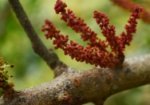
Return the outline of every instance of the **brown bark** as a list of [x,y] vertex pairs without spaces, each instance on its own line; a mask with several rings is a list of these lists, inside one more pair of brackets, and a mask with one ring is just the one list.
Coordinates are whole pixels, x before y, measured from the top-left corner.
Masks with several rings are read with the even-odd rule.
[[83,72],[66,72],[62,74],[51,82],[47,83],[45,83],[37,87],[32,88],[24,90],[14,94],[14,97],[11,99],[6,99],[4,100],[6,101],[1,104],[0,105],[80,105],[87,102],[92,102],[96,104],[97,105],[97,103],[102,103],[110,96],[119,92],[136,87],[144,85],[150,83],[150,55],[145,55],[147,56],[143,56],[136,58],[128,59],[124,64],[123,68],[119,70],[106,69],[102,68],[96,68]]

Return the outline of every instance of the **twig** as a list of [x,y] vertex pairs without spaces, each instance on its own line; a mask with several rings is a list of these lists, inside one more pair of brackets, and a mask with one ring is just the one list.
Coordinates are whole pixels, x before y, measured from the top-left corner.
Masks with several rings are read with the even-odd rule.
[[[50,68],[54,69],[55,73],[55,75],[57,75],[62,74],[60,73],[62,72],[65,71],[66,71],[67,66],[59,60],[58,56],[51,50],[48,50],[42,42],[38,36],[38,35],[35,31],[28,18],[28,17],[25,12],[19,1],[20,0],[9,0],[9,4],[10,3],[12,8],[16,15],[20,23],[24,29],[27,34],[27,35],[30,40],[32,44],[33,49],[35,52],[36,53],[41,57],[43,58],[46,63],[47,63]],[[58,73],[57,71],[58,69],[56,68],[61,68],[61,71],[61,72],[59,71]]]

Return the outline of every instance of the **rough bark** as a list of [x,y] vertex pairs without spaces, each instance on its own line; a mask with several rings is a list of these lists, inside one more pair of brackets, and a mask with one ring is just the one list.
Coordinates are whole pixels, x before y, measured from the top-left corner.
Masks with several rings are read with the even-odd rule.
[[144,85],[150,83],[150,55],[146,55],[137,58],[127,59],[125,63],[123,68],[119,70],[115,70],[103,68],[96,68],[83,72],[69,72],[67,73],[65,72],[51,82],[47,83],[45,83],[37,87],[32,88],[24,90],[14,94],[14,97],[11,99],[7,99],[2,103],[0,105],[80,105],[87,102],[92,102],[96,104],[98,103],[102,103],[110,96],[119,92],[129,89]]

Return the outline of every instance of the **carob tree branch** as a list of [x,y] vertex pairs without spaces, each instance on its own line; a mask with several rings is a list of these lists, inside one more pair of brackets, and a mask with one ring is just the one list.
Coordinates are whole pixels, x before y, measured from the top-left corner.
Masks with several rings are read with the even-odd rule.
[[8,0],[10,4],[18,19],[20,23],[24,29],[27,34],[27,35],[30,40],[32,44],[33,49],[35,52],[36,53],[47,63],[49,67],[53,69],[55,73],[55,77],[56,76],[62,73],[62,72],[67,70],[67,66],[59,60],[58,56],[51,50],[48,50],[42,42],[38,35],[35,31],[24,10],[22,6],[19,1],[20,0]]
[[[88,102],[92,102],[97,105],[103,105],[104,101],[110,96],[119,92],[139,86],[145,85],[150,83],[150,55],[146,55],[141,57],[128,59],[124,62],[122,68],[111,69],[105,68],[99,68],[99,67],[83,72],[70,72],[65,72],[60,75],[51,82],[41,84],[41,85],[36,87],[27,89],[20,91],[16,91],[11,94],[12,97],[6,98],[8,97],[2,98],[1,96],[0,105],[80,105]],[[60,70],[62,68],[60,68],[56,66],[60,64],[64,65],[53,52],[49,52],[45,46],[43,44],[34,30],[27,16],[18,0],[9,0],[9,1],[21,24],[27,33],[27,34],[30,39],[33,46],[34,51],[42,57],[48,64],[51,68]],[[64,70],[68,71],[68,69],[66,65],[64,66]]]
[[143,11],[141,17],[143,21],[150,24],[150,11],[145,9],[144,9],[145,8],[140,5],[135,3],[131,0],[110,0],[119,6],[123,8],[131,11],[132,10],[136,7],[138,7],[143,8]]
[[98,68],[92,69],[88,71],[82,72],[76,72],[64,73],[58,77],[53,80],[52,82],[46,83],[43,84],[37,87],[32,88],[24,90],[14,94],[14,97],[11,99],[7,99],[2,103],[0,105],[80,105],[84,103],[91,102],[95,103],[96,105],[99,104],[99,105],[103,103],[108,97],[119,92],[129,89],[148,84],[150,84],[150,55],[146,55],[136,58],[131,58],[126,60],[122,69],[118,70],[109,69],[103,68]]

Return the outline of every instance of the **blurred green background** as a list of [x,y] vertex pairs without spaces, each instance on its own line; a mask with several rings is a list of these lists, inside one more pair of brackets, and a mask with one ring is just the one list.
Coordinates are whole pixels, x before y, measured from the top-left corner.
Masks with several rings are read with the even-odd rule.
[[[23,29],[20,25],[14,14],[10,8],[7,0],[0,0],[0,55],[7,61],[11,64],[15,65],[15,67],[9,71],[14,76],[11,81],[13,81],[17,90],[24,89],[30,87],[36,86],[43,82],[49,81],[53,79],[53,72],[40,57],[33,52],[31,44],[25,33]],[[115,5],[109,0],[96,0],[88,2],[86,0],[64,0],[68,5],[68,7],[72,9],[79,17],[83,18],[88,25],[96,32],[98,33],[101,38],[102,35],[98,26],[93,18],[92,18],[94,10],[99,10],[107,14],[110,18],[110,22],[116,26],[116,31],[118,35],[124,30],[124,26],[126,23],[130,14],[130,13],[122,9]],[[68,34],[70,38],[79,42],[79,43],[83,43],[78,35],[68,27],[66,25],[63,21],[60,20],[59,15],[56,15],[53,8],[56,0],[22,0],[21,2],[31,21],[35,29],[46,46],[49,48],[55,49],[50,41],[45,39],[44,34],[40,31],[45,19],[49,19],[61,30],[63,34]],[[123,92],[111,97],[106,101],[105,105],[150,105],[150,86],[144,86],[142,87]],[[140,20],[138,24],[137,31],[131,44],[131,46],[127,47],[125,54],[127,58],[129,57],[140,56],[146,54],[150,52],[150,24],[145,23]],[[93,66],[83,63],[79,63],[67,56],[65,56],[61,50],[54,50],[59,55],[60,59],[73,68],[84,71],[85,70]],[[150,10],[150,0],[134,0],[135,2],[139,3],[145,7]]]

